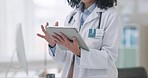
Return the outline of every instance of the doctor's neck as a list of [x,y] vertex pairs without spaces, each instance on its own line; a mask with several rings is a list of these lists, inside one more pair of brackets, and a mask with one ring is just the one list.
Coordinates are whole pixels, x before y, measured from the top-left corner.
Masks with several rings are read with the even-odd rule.
[[86,9],[92,5],[92,4],[96,2],[96,0],[90,0],[88,3],[86,0],[86,2],[82,0],[82,1],[84,4],[84,9]]

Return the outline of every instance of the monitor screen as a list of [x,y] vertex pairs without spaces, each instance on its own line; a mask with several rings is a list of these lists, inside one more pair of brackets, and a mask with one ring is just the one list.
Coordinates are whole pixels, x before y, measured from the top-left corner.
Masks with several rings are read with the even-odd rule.
[[21,66],[28,76],[28,66],[25,52],[25,48],[23,36],[22,25],[20,24],[17,25],[16,36],[16,46],[18,59]]

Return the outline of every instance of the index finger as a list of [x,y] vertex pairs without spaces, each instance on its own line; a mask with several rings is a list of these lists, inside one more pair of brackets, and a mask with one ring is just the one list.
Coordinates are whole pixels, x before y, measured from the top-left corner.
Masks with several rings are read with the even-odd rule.
[[47,33],[43,25],[41,25],[41,28],[45,35]]

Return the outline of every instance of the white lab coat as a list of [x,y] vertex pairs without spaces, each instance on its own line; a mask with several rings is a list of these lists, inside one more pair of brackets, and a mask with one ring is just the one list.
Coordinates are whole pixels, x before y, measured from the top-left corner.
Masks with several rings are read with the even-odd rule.
[[[107,10],[103,10],[99,8],[96,7],[94,10],[88,17],[85,21],[80,31],[79,31],[83,39],[87,45],[89,47],[90,51],[87,51],[83,49],[81,49],[81,57],[75,56],[74,71],[73,78],[117,78],[118,74],[117,67],[116,69],[115,63],[117,59],[118,55],[118,49],[120,41],[121,31],[121,22],[120,17],[117,11],[114,7],[110,8]],[[49,52],[52,57],[54,60],[63,64],[64,64],[64,66],[62,74],[62,78],[67,78],[67,77],[70,67],[72,60],[73,53],[69,50],[61,50],[56,44],[56,51],[55,58],[50,50],[50,52]],[[77,9],[76,9],[68,15],[65,22],[65,26],[70,26],[74,27],[78,30],[79,30],[80,22],[80,12],[79,8]],[[90,38],[88,37],[88,33],[89,29],[96,29],[97,38]],[[99,18],[100,16],[98,12],[102,12],[101,27],[100,29],[96,28],[98,27]],[[72,15],[73,15],[73,18],[69,24],[68,22]]]

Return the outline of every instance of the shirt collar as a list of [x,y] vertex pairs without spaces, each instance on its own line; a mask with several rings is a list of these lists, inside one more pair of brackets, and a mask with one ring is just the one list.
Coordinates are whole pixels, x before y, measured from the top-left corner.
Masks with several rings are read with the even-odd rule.
[[[91,13],[96,7],[96,3],[93,3],[91,6],[84,10],[84,13],[86,11]],[[84,4],[81,2],[80,7],[81,13],[83,10]]]

